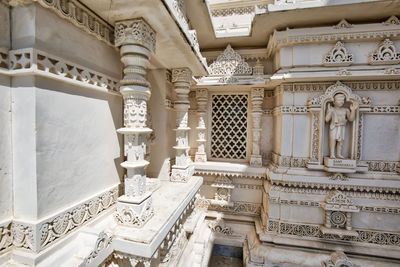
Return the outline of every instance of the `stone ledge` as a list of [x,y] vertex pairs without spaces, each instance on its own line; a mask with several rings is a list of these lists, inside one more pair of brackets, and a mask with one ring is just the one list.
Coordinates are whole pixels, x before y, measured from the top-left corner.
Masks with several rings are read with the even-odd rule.
[[250,165],[241,163],[216,162],[198,162],[193,164],[195,169],[195,173],[201,175],[222,175],[234,177],[245,177],[262,179],[266,179],[266,167],[251,167]]
[[151,258],[175,223],[180,217],[189,203],[195,196],[203,182],[202,177],[194,176],[186,183],[174,183],[167,181],[160,181],[161,187],[152,195],[153,201],[154,215],[142,228],[138,229],[120,225],[116,225],[112,230],[114,234],[113,245],[113,250],[141,257]]

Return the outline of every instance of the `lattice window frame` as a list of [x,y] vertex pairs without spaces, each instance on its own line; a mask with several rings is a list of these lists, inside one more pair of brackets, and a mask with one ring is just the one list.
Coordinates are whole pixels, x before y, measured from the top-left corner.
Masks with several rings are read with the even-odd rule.
[[[229,162],[244,163],[248,163],[251,155],[250,151],[251,139],[251,104],[250,93],[246,91],[244,92],[220,91],[216,91],[209,94],[207,110],[208,123],[207,128],[207,144],[206,151],[208,160],[213,161]],[[247,120],[246,125],[246,140],[245,153],[245,157],[241,159],[225,158],[218,158],[212,156],[212,146],[211,148],[212,142],[212,105],[214,95],[247,95]]]

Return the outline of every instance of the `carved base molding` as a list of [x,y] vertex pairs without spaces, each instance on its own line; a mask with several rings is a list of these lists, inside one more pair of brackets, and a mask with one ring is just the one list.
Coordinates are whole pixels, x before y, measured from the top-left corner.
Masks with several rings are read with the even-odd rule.
[[134,201],[130,199],[130,197],[124,195],[119,198],[118,197],[116,218],[119,223],[126,225],[137,227],[141,227],[154,215],[154,211],[152,205],[152,197],[150,192],[145,195],[144,199],[138,201]]
[[8,60],[4,49],[0,49],[0,54],[1,58],[0,65],[0,74],[11,75],[29,75],[31,74],[38,75],[68,83],[78,86],[95,89],[106,92],[119,94],[119,84],[118,80],[101,73],[94,71],[82,66],[42,51],[32,48],[27,48],[23,49],[13,50],[8,51]]
[[73,230],[81,226],[90,221],[111,207],[115,204],[118,196],[118,186],[114,186],[107,191],[64,211],[33,224],[16,220],[0,225],[0,252],[12,246],[19,248],[25,248],[37,252],[47,247],[59,239],[65,236]]
[[191,165],[184,167],[178,166],[174,165],[176,166],[172,166],[171,179],[169,179],[173,182],[186,182],[193,176],[194,172],[194,167]]
[[266,230],[265,228],[265,233],[270,234],[277,234],[300,237],[302,238],[305,237],[317,240],[329,241],[352,242],[375,244],[379,245],[394,246],[400,246],[400,233],[394,233],[379,231],[373,231],[358,229],[353,229],[357,232],[358,236],[340,236],[332,234],[323,234],[320,228],[320,225],[303,224],[299,224],[279,221],[280,220],[268,220]]

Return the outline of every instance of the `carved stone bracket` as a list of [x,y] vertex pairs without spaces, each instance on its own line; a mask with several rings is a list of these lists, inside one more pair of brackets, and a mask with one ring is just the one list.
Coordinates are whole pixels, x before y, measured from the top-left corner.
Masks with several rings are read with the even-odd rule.
[[153,214],[151,192],[146,190],[146,178],[145,169],[149,162],[145,160],[146,150],[146,135],[153,131],[147,127],[147,102],[150,96],[149,82],[145,78],[151,52],[155,52],[155,33],[149,25],[142,18],[138,19],[117,22],[115,28],[116,46],[120,48],[121,60],[124,65],[124,76],[120,83],[121,85],[120,91],[124,99],[124,128],[118,129],[118,133],[123,134],[125,139],[125,155],[128,159],[120,165],[128,170],[124,180],[125,186],[124,195],[118,199],[116,218],[119,223],[139,227],[143,226],[147,220],[149,220]]

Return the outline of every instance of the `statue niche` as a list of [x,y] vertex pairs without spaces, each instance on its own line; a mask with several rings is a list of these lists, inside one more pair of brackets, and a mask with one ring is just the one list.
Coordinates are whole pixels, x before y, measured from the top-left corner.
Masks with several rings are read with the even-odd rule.
[[308,100],[308,109],[311,114],[311,125],[312,129],[311,140],[310,160],[307,165],[309,169],[316,169],[323,170],[334,173],[353,173],[357,171],[366,171],[367,167],[360,162],[361,158],[362,132],[362,113],[369,109],[370,102],[353,93],[350,88],[338,81],[337,83],[327,88],[325,94]]
[[344,94],[339,93],[334,96],[334,104],[333,108],[328,101],[325,119],[326,122],[330,123],[329,128],[329,144],[330,158],[337,158],[344,159],[342,153],[345,136],[345,128],[348,121],[353,122],[355,118],[356,111],[358,108],[358,102],[354,102],[350,105],[350,109],[343,107],[345,103],[346,98]]

